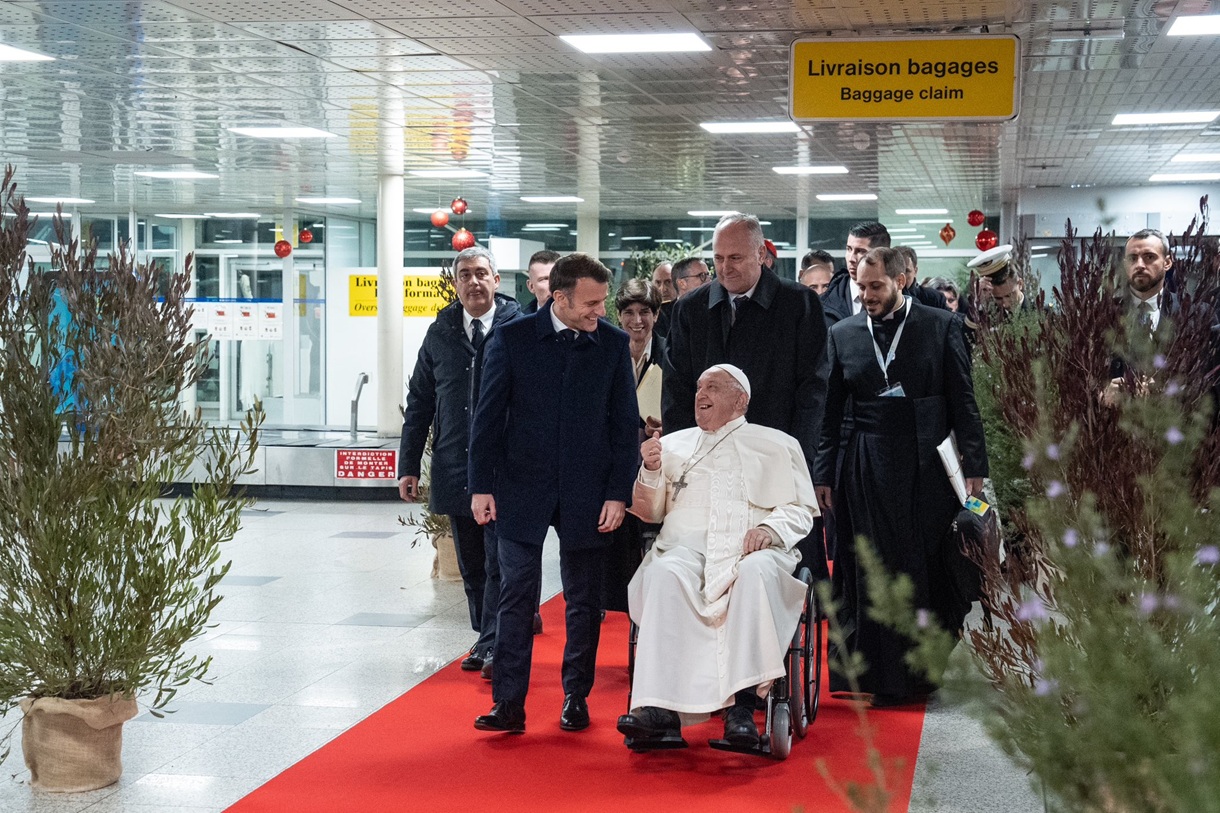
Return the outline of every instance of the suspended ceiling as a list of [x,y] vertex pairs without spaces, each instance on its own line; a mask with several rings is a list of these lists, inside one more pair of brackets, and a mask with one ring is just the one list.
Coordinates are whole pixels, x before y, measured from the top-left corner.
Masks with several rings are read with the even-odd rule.
[[[363,201],[322,209],[374,217],[384,127],[405,121],[403,166],[406,170],[463,167],[486,171],[488,178],[460,181],[407,178],[407,208],[437,205],[461,193],[477,211],[505,217],[535,216],[549,209],[521,202],[521,195],[580,195],[604,217],[677,217],[692,209],[739,209],[771,217],[868,216],[893,206],[996,210],[1028,187],[1141,185],[1182,149],[1220,153],[1220,125],[1122,129],[1109,124],[1116,113],[1220,108],[1220,37],[1166,37],[1175,16],[1216,11],[1207,0],[872,2],[863,0],[339,0],[16,0],[0,3],[0,42],[53,56],[54,62],[0,64],[0,158],[19,166],[21,189],[31,195],[69,195],[92,199],[96,210],[158,212],[281,211],[298,196],[343,196]],[[1010,123],[842,123],[807,126],[797,135],[710,135],[698,122],[785,118],[789,43],[798,36],[858,36],[981,32],[1018,34],[1023,46],[1021,115]],[[655,32],[699,31],[715,50],[689,54],[586,56],[561,42],[558,34]],[[287,124],[320,128],[338,136],[327,140],[264,140],[234,135],[227,126]],[[773,165],[842,163],[851,173],[812,179],[777,175]],[[136,170],[187,168],[215,173],[217,180],[175,181],[136,177]],[[821,203],[813,196],[822,192],[874,192],[878,203]]]

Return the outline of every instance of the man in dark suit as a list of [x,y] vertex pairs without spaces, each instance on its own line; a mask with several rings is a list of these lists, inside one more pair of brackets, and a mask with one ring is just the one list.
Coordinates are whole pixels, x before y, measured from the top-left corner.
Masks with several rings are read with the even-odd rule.
[[592,686],[600,626],[600,593],[604,564],[613,531],[621,524],[637,470],[637,429],[639,420],[628,335],[603,319],[611,275],[607,268],[589,255],[573,254],[560,259],[550,271],[550,301],[534,314],[505,325],[489,342],[470,444],[471,508],[477,522],[497,521],[501,589],[494,662],[492,710],[474,721],[477,729],[523,733],[533,643],[532,620],[540,587],[542,547],[549,525],[556,527],[560,542],[560,568],[565,600],[567,636],[562,673],[565,698],[559,722],[564,730],[581,730],[590,724],[586,698]]
[[[872,249],[858,265],[856,281],[865,310],[832,326],[828,341],[830,368],[826,408],[813,480],[821,507],[835,509],[841,540],[865,536],[890,573],[904,573],[912,580],[914,606],[931,609],[944,629],[959,629],[969,608],[970,601],[955,592],[949,565],[963,553],[947,544],[949,527],[961,506],[949,482],[936,448],[954,431],[969,493],[980,495],[988,466],[983,429],[974,396],[970,363],[962,333],[951,312],[923,306],[902,293],[906,285],[904,257],[892,248]],[[924,695],[933,688],[909,670],[904,657],[912,643],[870,617],[867,587],[853,544],[840,544],[834,556],[833,586],[839,622],[846,636],[847,654],[860,653],[868,667],[859,688],[873,694],[874,705],[896,705]],[[853,404],[854,420],[846,445],[841,444],[841,420],[848,401]],[[844,677],[836,672],[831,677],[831,691],[850,691]],[[840,454],[843,458],[841,487],[832,494]]]
[[[1181,297],[1167,286],[1169,275],[1173,268],[1173,256],[1168,240],[1162,232],[1154,229],[1144,229],[1133,234],[1127,241],[1124,252],[1124,266],[1128,282],[1126,294],[1122,297],[1123,310],[1132,321],[1142,327],[1162,351],[1168,352],[1163,343],[1180,330],[1191,329],[1182,322],[1203,319],[1210,326],[1200,366],[1207,374],[1212,395],[1214,413],[1220,415],[1220,383],[1212,372],[1220,363],[1220,328],[1215,311],[1210,305],[1197,301],[1191,302],[1191,314],[1183,320],[1184,305]],[[1155,370],[1141,370],[1134,362],[1115,356],[1110,363],[1110,384],[1102,399],[1112,402],[1120,390],[1126,389],[1135,394],[1142,392],[1145,386],[1144,380],[1155,375]]]
[[523,309],[523,313],[528,314],[536,313],[550,297],[550,289],[549,276],[551,268],[560,257],[559,253],[551,250],[541,250],[532,254],[527,265],[527,288],[536,298]]
[[473,628],[480,636],[460,665],[466,671],[479,670],[490,656],[495,634],[495,606],[498,601],[498,586],[488,578],[485,565],[485,547],[494,550],[493,527],[486,530],[471,517],[467,474],[472,380],[477,377],[482,355],[478,351],[488,336],[520,312],[515,300],[495,292],[500,279],[493,254],[483,247],[473,247],[459,252],[454,263],[454,282],[459,301],[442,308],[424,337],[409,384],[399,454],[399,491],[402,499],[413,502],[419,498],[421,462],[430,428],[433,433],[429,496],[429,511],[449,517]]
[[[828,323],[832,324],[862,311],[862,302],[855,284],[858,262],[873,248],[891,246],[891,235],[883,224],[872,220],[853,225],[849,231],[845,250],[846,266],[834,275],[827,290],[822,296],[822,303]],[[943,295],[938,291],[913,284],[908,279],[908,294],[922,304],[948,310],[948,305]]]
[[[748,422],[777,429],[798,439],[811,467],[815,453],[825,393],[825,352],[826,326],[818,296],[808,288],[781,278],[764,266],[765,246],[761,225],[753,215],[732,214],[720,220],[713,234],[713,253],[717,275],[715,280],[678,300],[670,337],[669,367],[663,379],[663,431],[668,433],[695,426],[695,391],[699,376],[714,364],[729,363],[741,368],[751,381],[754,394],[747,413]],[[826,572],[825,554],[819,547],[822,529],[818,526],[801,552],[816,575]]]

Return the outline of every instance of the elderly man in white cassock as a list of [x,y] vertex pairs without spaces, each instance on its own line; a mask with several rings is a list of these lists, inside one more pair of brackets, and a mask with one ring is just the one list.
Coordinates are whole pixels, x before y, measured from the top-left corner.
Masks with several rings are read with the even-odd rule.
[[638,743],[680,740],[680,724],[705,719],[707,714],[725,708],[725,739],[736,746],[756,746],[760,740],[754,718],[757,697],[765,695],[774,679],[785,675],[785,655],[805,602],[805,585],[791,575],[800,559],[795,545],[809,533],[818,510],[805,457],[797,440],[780,431],[745,422],[751,387],[742,369],[724,363],[707,369],[698,380],[695,398],[696,427],[645,440],[641,450],[643,462],[634,487],[632,511],[646,522],[665,523],[628,587],[630,616],[640,627],[633,683],[633,709],[619,719],[618,730]]

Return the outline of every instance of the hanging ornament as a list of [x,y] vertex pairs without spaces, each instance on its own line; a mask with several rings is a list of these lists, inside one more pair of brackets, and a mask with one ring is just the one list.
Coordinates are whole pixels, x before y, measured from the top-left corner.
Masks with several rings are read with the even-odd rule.
[[274,244],[273,250],[277,257],[281,258],[285,258],[289,256],[293,249],[292,245],[289,241],[281,239]]
[[451,243],[454,250],[459,251],[473,247],[476,243],[474,235],[463,227],[453,234]]
[[306,244],[311,243],[313,239],[313,233],[308,229],[301,229],[299,233],[299,242]]
[[459,196],[452,201],[450,205],[450,209],[454,214],[463,215],[468,211],[468,204],[466,200]]
[[998,237],[996,233],[989,229],[984,229],[977,234],[975,242],[977,248],[981,251],[987,251],[996,247],[998,243]]
[[448,224],[449,220],[449,213],[442,209],[438,209],[432,213],[430,219],[433,226],[438,228],[442,228]]
[[975,227],[983,226],[986,218],[984,213],[980,210],[975,209],[969,212],[967,216],[967,221],[970,226]]
[[955,238],[956,232],[950,223],[946,223],[939,232],[940,239],[948,246],[951,241]]

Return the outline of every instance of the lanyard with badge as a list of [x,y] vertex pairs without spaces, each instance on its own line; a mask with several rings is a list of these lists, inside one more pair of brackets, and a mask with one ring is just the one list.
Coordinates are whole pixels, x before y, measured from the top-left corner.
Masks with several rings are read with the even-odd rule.
[[886,388],[879,393],[879,397],[905,397],[905,392],[901,382],[891,386],[888,375],[888,368],[894,360],[902,335],[907,323],[906,314],[909,309],[910,298],[904,296],[903,310],[904,318],[896,331],[887,354],[884,359],[874,336],[873,320],[869,317],[866,321],[876,359],[885,380]]

